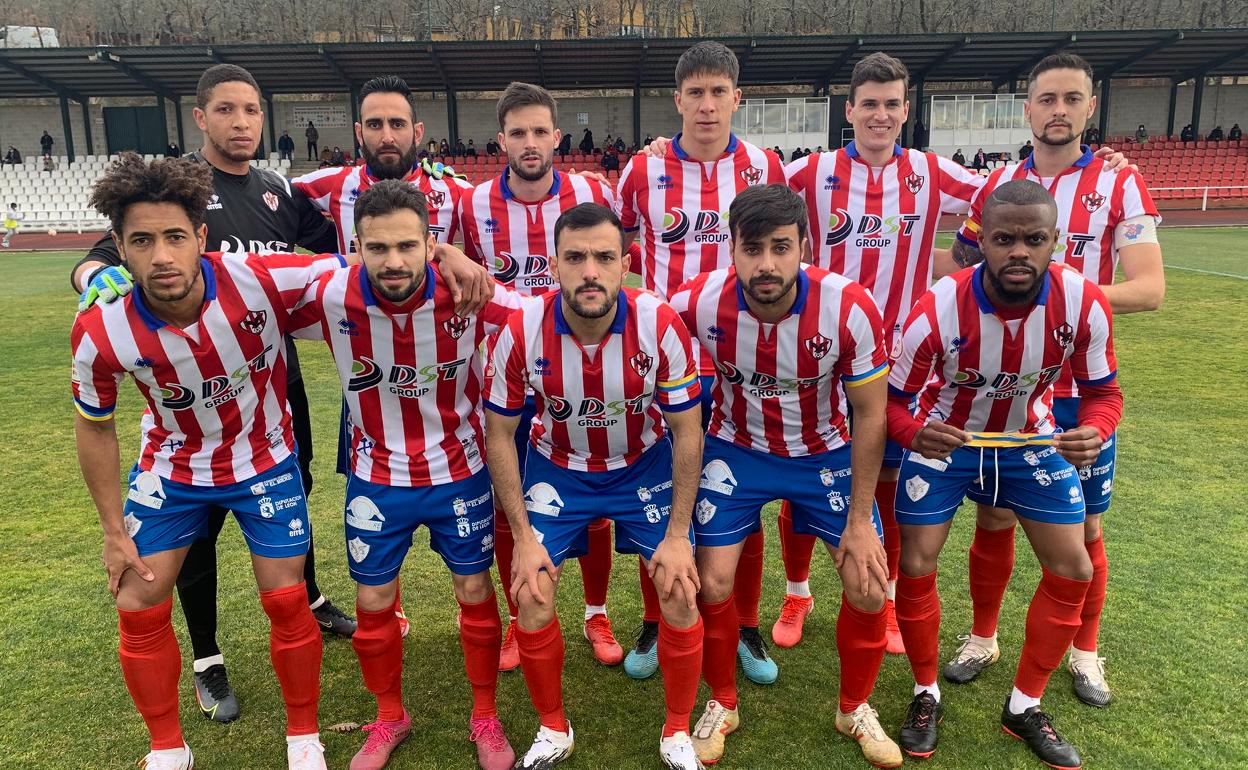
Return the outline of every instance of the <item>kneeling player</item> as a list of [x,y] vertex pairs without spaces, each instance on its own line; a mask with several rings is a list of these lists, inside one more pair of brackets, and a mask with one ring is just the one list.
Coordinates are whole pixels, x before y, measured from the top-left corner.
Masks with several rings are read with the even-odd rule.
[[355,240],[363,265],[324,276],[308,290],[307,301],[291,322],[297,337],[325,339],[335,360],[351,416],[351,468],[346,491],[345,529],[351,576],[357,581],[357,630],[352,640],[366,685],[378,701],[378,720],[364,728],[369,737],[351,762],[351,770],[374,770],[385,766],[392,752],[410,734],[411,722],[402,702],[402,633],[396,610],[399,573],[417,527],[428,526],[431,546],[449,568],[458,605],[460,637],[473,698],[469,737],[477,744],[479,765],[486,770],[510,769],[515,758],[496,713],[495,696],[502,628],[488,568],[493,564],[493,512],[490,482],[482,457],[480,417],[481,362],[476,350],[488,334],[499,329],[520,298],[496,284],[494,296],[478,313],[461,317],[439,267],[429,260],[437,240],[429,232],[428,204],[423,194],[403,180],[374,181],[354,205]]
[[[984,262],[943,279],[916,304],[906,324],[900,356],[890,377],[889,432],[895,441],[912,449],[904,456],[896,507],[902,538],[901,572],[897,592],[897,615],[916,682],[915,695],[901,729],[901,745],[912,756],[928,757],[935,751],[942,708],[937,678],[940,607],[936,586],[937,559],[964,495],[982,506],[1002,504],[1016,511],[1044,572],[1028,612],[1025,639],[1013,689],[1002,714],[1003,730],[1025,742],[1045,763],[1058,768],[1080,767],[1079,755],[1052,727],[1050,716],[1039,710],[1040,696],[1076,632],[1093,568],[1083,542],[1084,500],[1077,471],[1096,460],[1103,441],[1114,432],[1123,402],[1117,386],[1109,304],[1099,287],[1051,260],[1057,243],[1057,206],[1046,190],[1032,181],[1016,180],[999,186],[983,204],[980,244]],[[1070,366],[1083,394],[1076,428],[1056,433],[1050,407],[1053,385],[1064,365]],[[915,418],[906,407],[936,373]]]
[[[700,760],[710,765],[722,757],[726,735],[739,728],[734,658],[739,628],[733,594],[735,569],[746,537],[760,527],[760,508],[781,495],[791,502],[794,530],[823,538],[845,586],[836,633],[841,675],[836,729],[858,741],[866,758],[878,767],[900,766],[902,752],[884,732],[868,702],[885,650],[885,599],[887,571],[880,521],[872,499],[885,442],[887,354],[883,347],[880,315],[866,289],[841,276],[799,264],[807,245],[807,210],[800,196],[781,184],[748,188],[737,195],[729,210],[733,267],[698,275],[671,300],[718,369],[695,521],[702,589],[698,600],[706,629],[704,672],[712,694],[693,736]],[[852,438],[843,417],[842,386],[855,415]]]
[[[324,770],[317,723],[322,638],[306,599],[303,568],[311,532],[287,403],[284,333],[290,328],[290,314],[316,276],[343,265],[341,258],[320,259],[298,255],[202,254],[207,233],[203,215],[213,193],[210,167],[185,160],[159,160],[147,165],[136,155],[126,153],[95,186],[91,204],[111,220],[117,246],[135,278],[137,290],[113,304],[94,306],[79,315],[73,326],[75,425],[80,465],[105,530],[104,560],[119,616],[121,666],[129,691],[151,734],[151,751],[143,761],[147,770],[188,770],[195,763],[182,735],[178,715],[179,647],[171,624],[172,588],[191,544],[206,528],[213,508],[233,510],[249,546],[262,605],[270,620],[271,657],[286,705],[288,766],[293,770]],[[120,380],[129,373],[147,402],[140,457],[131,471],[125,503],[117,498],[118,444],[112,416]]]
[[[703,438],[697,409],[700,390],[688,332],[672,308],[652,294],[620,287],[628,268],[620,222],[608,208],[587,202],[564,212],[555,225],[556,254],[549,267],[561,290],[525,300],[494,341],[487,373],[486,412],[489,468],[515,540],[511,587],[519,612],[516,634],[523,674],[541,723],[536,739],[516,768],[548,768],[570,756],[574,743],[573,729],[564,712],[561,685],[564,644],[555,610],[555,594],[563,560],[585,552],[590,524],[604,516],[614,521],[617,552],[640,554],[659,587],[662,619],[659,634],[659,661],[663,672],[667,711],[659,750],[666,767],[683,770],[700,767],[689,736],[689,719],[696,696],[703,632],[696,606],[697,579],[690,526]],[[522,482],[514,440],[527,389],[533,390],[536,408]]]

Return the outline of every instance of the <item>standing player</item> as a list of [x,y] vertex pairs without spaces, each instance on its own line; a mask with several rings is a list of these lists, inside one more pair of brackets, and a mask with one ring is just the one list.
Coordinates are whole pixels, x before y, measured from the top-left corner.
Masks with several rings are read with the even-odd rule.
[[[621,224],[609,207],[582,203],[559,216],[555,225],[556,248],[548,267],[560,290],[526,300],[495,339],[490,356],[486,399],[489,467],[515,539],[512,586],[520,612],[516,634],[524,676],[541,724],[533,744],[516,768],[547,770],[573,751],[574,732],[564,713],[561,681],[564,647],[554,602],[563,559],[585,550],[591,525],[605,510],[615,523],[617,550],[638,554],[662,587],[660,641],[666,708],[659,755],[671,770],[698,770],[700,766],[689,736],[689,719],[696,697],[703,630],[696,607],[698,580],[693,557],[691,520],[703,439],[697,414],[699,383],[688,332],[674,310],[652,294],[621,286],[628,267]],[[529,456],[522,475],[514,439],[530,390],[536,405],[536,418],[525,451]]]
[[18,223],[24,219],[24,214],[18,210],[17,202],[9,203],[8,209],[3,212],[3,226],[4,234],[2,240],[0,240],[0,247],[7,248],[11,246],[12,237],[18,232]]
[[[844,149],[804,156],[785,167],[790,187],[803,195],[809,212],[814,265],[847,277],[870,291],[882,316],[887,352],[895,353],[905,315],[932,282],[934,238],[942,213],[965,214],[983,178],[932,152],[901,148],[896,142],[908,116],[908,71],[903,62],[879,51],[862,58],[852,70],[845,119],[854,126],[854,140]],[[771,637],[779,647],[794,647],[802,638],[804,619],[813,607],[808,578],[815,537],[795,534],[788,504],[780,506],[779,527],[788,588]],[[904,652],[895,619],[894,600],[900,545],[893,508],[902,448],[889,441],[874,495],[883,525],[889,573],[886,609],[888,653]]]
[[[554,226],[562,213],[581,203],[612,204],[611,190],[601,182],[553,169],[553,157],[561,135],[557,127],[557,104],[548,91],[534,84],[512,82],[497,102],[498,140],[508,159],[508,168],[499,176],[475,188],[463,201],[465,251],[487,266],[498,281],[522,294],[536,296],[553,291],[556,284],[549,268],[550,258],[555,252]],[[606,609],[611,564],[610,521],[602,518],[590,525],[588,549],[580,561],[586,607],[583,630],[597,660],[604,665],[619,665],[624,653],[614,636]],[[512,670],[521,664],[514,632],[517,609],[511,588],[512,531],[501,508],[496,517],[496,548],[500,579],[507,599],[510,616],[499,664],[502,670]],[[530,400],[520,418],[515,439],[521,463],[536,408]]]
[[[696,44],[682,54],[675,69],[675,105],[682,118],[682,131],[655,156],[637,154],[626,164],[617,187],[619,216],[630,238],[640,236],[642,285],[662,298],[670,298],[683,283],[701,273],[726,267],[732,262],[727,212],[737,194],[748,187],[784,181],[780,158],[731,134],[731,120],[740,103],[739,64],[735,54],[723,44],[708,41]],[[774,683],[779,673],[758,631],[758,611],[763,565],[763,541],[761,529],[748,539],[741,557],[737,582],[738,616],[741,624],[738,654],[747,677],[759,684]],[[660,607],[651,581],[643,568],[640,575],[645,609],[642,631],[624,666],[633,678],[647,678],[658,668],[656,645]],[[715,371],[709,356],[700,355],[704,424],[709,417],[709,396]]]
[[[1162,254],[1155,230],[1160,218],[1142,177],[1133,169],[1113,172],[1078,141],[1096,109],[1091,68],[1075,54],[1057,54],[1040,61],[1031,72],[1025,112],[1035,138],[1035,152],[1023,163],[1000,167],[989,176],[954,244],[954,257],[965,265],[978,262],[982,198],[1005,181],[1028,178],[1045,186],[1057,201],[1060,241],[1055,257],[1101,287],[1115,315],[1158,309],[1164,298],[1165,284]],[[949,682],[969,682],[1000,656],[996,633],[1000,607],[1014,564],[1014,512],[1004,508],[983,508],[979,514],[970,559],[970,584],[974,615],[971,633],[943,672]],[[1110,505],[1116,456],[1116,435],[1109,435],[1095,464],[1079,471],[1087,512],[1084,527],[1085,546],[1093,566],[1093,576],[1068,661],[1077,698],[1090,705],[1104,707],[1112,700],[1102,657],[1098,655],[1097,635],[1105,601],[1108,569],[1100,519]],[[1054,418],[1060,428],[1077,426],[1081,392],[1068,367],[1055,385]],[[1121,267],[1125,281],[1115,283],[1115,270]]]
[[326,340],[335,360],[352,417],[351,454],[352,473],[347,482],[345,524],[350,572],[356,581],[359,627],[352,640],[366,685],[378,701],[378,720],[364,728],[369,737],[350,765],[353,770],[378,770],[411,731],[411,720],[402,703],[402,635],[398,616],[398,576],[416,529],[423,524],[430,529],[431,546],[449,568],[458,605],[460,638],[473,695],[470,737],[477,744],[479,765],[486,770],[509,770],[515,758],[496,713],[495,694],[502,629],[489,569],[493,561],[493,512],[489,476],[484,471],[480,417],[481,365],[478,349],[487,334],[500,327],[519,300],[496,283],[494,297],[477,314],[461,315],[439,268],[429,259],[436,241],[428,228],[429,208],[424,195],[405,180],[376,181],[354,201],[352,227],[363,265],[320,277],[291,323],[298,337]]
[[[186,157],[211,169],[213,192],[204,214],[210,247],[224,252],[279,253],[301,246],[315,252],[333,252],[337,243],[332,225],[277,173],[250,167],[264,125],[259,88],[251,74],[238,66],[222,64],[207,69],[198,82],[194,116],[203,133],[204,147]],[[176,583],[194,655],[193,664],[196,698],[205,717],[227,723],[239,717],[239,702],[229,682],[217,636],[217,579],[216,542],[226,517],[225,509],[211,510],[209,525],[190,549]],[[286,396],[289,400],[299,467],[305,495],[311,492],[312,435],[308,403],[293,343],[287,341]],[[107,233],[73,269],[70,283],[83,294],[80,307],[98,298],[106,301],[130,289],[126,283],[101,295],[91,279],[104,277],[104,271],[122,265],[124,256]],[[341,612],[321,593],[316,582],[313,546],[309,547],[303,570],[309,602],[322,630],[349,637],[355,631],[355,620]]]
[[[915,680],[915,695],[901,728],[900,743],[911,756],[926,757],[935,752],[943,707],[937,681],[940,604],[936,586],[937,561],[957,509],[965,496],[983,507],[1002,503],[1017,512],[1043,572],[1028,612],[1025,638],[1013,688],[1000,718],[1005,731],[1024,742],[1051,768],[1079,768],[1079,754],[1053,728],[1050,716],[1038,708],[1047,682],[1075,635],[1094,568],[1083,543],[1085,504],[1076,469],[1092,464],[1121,416],[1122,396],[1117,384],[1109,304],[1098,286],[1051,260],[1057,245],[1058,207],[1042,186],[1024,179],[1001,184],[981,205],[981,265],[943,279],[915,305],[905,326],[901,353],[890,376],[889,431],[895,441],[912,449],[903,458],[897,512],[902,538],[902,560],[897,592],[897,614]],[[1084,391],[1075,426],[1063,431],[1055,426],[1050,408],[1055,379],[1067,366]],[[910,404],[920,391],[927,391],[915,417]]]
[[[105,530],[104,560],[119,616],[121,666],[129,691],[151,734],[151,751],[143,761],[147,770],[189,770],[195,762],[183,738],[178,715],[179,646],[171,624],[172,588],[191,543],[210,526],[211,509],[233,509],[248,542],[262,606],[271,623],[271,656],[286,706],[288,766],[293,770],[325,769],[317,725],[321,640],[301,578],[312,529],[294,455],[295,443],[285,392],[286,357],[283,336],[292,312],[315,277],[343,261],[291,255],[203,254],[207,235],[203,215],[213,193],[210,169],[192,161],[165,159],[148,164],[127,152],[95,187],[91,204],[111,221],[118,248],[135,274],[138,289],[121,302],[93,307],[78,316],[73,327],[75,426],[80,466]],[[113,413],[119,382],[129,373],[147,402],[139,457],[131,471],[124,504],[116,495],[119,460]]]
[[[902,765],[901,751],[882,729],[868,700],[884,655],[886,561],[872,496],[885,442],[887,353],[883,350],[880,316],[867,290],[839,275],[800,265],[807,248],[808,215],[800,196],[780,183],[741,191],[729,208],[733,266],[698,276],[673,297],[673,303],[718,370],[696,512],[697,562],[702,584],[698,604],[706,628],[703,672],[712,693],[693,735],[699,758],[708,765],[722,759],[726,736],[740,727],[733,654],[738,628],[732,585],[744,539],[760,526],[760,508],[783,491],[792,506],[796,530],[823,538],[845,587],[836,631],[841,676],[835,729],[857,741],[867,760],[882,768]],[[842,390],[856,413],[851,436],[843,414]]]

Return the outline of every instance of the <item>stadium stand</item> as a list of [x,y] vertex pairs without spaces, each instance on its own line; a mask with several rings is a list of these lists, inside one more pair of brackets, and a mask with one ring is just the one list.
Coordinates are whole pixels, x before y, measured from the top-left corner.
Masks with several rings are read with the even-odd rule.
[[1248,140],[1181,142],[1178,136],[1154,136],[1142,145],[1135,143],[1134,137],[1113,136],[1106,139],[1106,143],[1125,152],[1138,167],[1150,186],[1154,200],[1161,204],[1174,201],[1201,201],[1205,197],[1205,187],[1238,188],[1238,189],[1208,189],[1208,202],[1235,200],[1240,206],[1248,200]]

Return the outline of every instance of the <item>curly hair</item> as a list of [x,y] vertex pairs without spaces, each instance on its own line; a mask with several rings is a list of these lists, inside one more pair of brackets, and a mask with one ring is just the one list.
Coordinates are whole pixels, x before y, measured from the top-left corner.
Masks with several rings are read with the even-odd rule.
[[197,228],[204,222],[205,212],[214,192],[211,167],[185,158],[172,158],[158,159],[148,163],[134,152],[123,152],[92,189],[90,205],[110,221],[115,232],[122,233],[125,213],[133,203],[171,203],[179,205],[184,209],[193,226]]

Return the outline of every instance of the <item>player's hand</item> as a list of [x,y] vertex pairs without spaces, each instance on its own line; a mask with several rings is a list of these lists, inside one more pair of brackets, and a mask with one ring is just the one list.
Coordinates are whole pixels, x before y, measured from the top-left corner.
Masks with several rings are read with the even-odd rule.
[[608,178],[602,174],[594,171],[584,170],[576,173],[576,174],[586,179],[604,184],[609,186],[610,182]]
[[869,520],[856,520],[850,519],[847,523],[841,537],[840,544],[833,554],[835,563],[838,570],[857,577],[857,586],[861,587],[862,595],[854,598],[866,599],[873,583],[882,596],[887,590],[888,570],[886,554],[873,525]]
[[967,443],[968,437],[965,432],[952,427],[941,421],[937,420],[926,423],[915,436],[912,442],[911,449],[928,459],[947,459],[951,452]]
[[115,536],[106,536],[102,556],[102,561],[108,575],[108,590],[115,599],[118,594],[121,578],[127,570],[133,570],[144,580],[150,582],[155,579],[155,575],[140,558],[132,538],[127,533]]
[[1124,154],[1115,150],[1108,146],[1102,145],[1093,155],[1104,160],[1108,170],[1115,172],[1128,168],[1138,172],[1138,166],[1132,164]]
[[458,315],[466,317],[480,311],[493,296],[494,283],[488,271],[482,266],[468,258],[461,250],[449,244],[438,244],[435,250],[435,255],[438,259],[441,273],[450,291]]
[[667,534],[655,550],[648,564],[648,572],[651,579],[661,578],[661,582],[656,584],[660,598],[669,598],[676,584],[680,583],[684,592],[689,610],[696,609],[696,598],[701,586],[693,553],[692,544],[687,536]]
[[1098,458],[1103,441],[1098,430],[1091,426],[1080,426],[1073,429],[1054,435],[1054,447],[1061,456],[1077,468],[1089,466]]
[[126,295],[131,291],[134,285],[134,279],[124,266],[107,266],[97,270],[90,278],[85,289],[80,296],[78,311],[83,312],[98,303],[109,304]]
[[521,590],[526,588],[539,604],[546,604],[553,596],[549,600],[540,592],[539,573],[544,569],[553,581],[556,576],[556,569],[545,547],[533,537],[516,538],[513,552],[511,597],[518,605]]
[[662,157],[666,155],[666,152],[671,140],[661,136],[656,138],[648,145],[642,148],[641,152],[648,157]]

